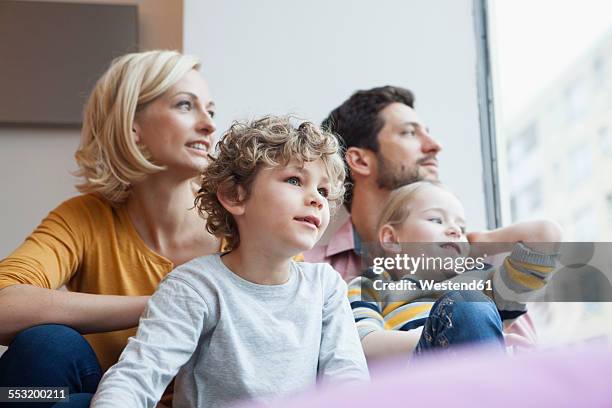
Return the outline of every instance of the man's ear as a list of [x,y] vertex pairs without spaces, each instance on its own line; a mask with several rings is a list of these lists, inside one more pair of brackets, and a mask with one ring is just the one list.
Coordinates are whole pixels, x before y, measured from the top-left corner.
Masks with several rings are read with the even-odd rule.
[[223,192],[219,189],[216,194],[217,198],[223,207],[231,214],[235,216],[239,216],[244,214],[245,210],[245,203],[246,193],[245,189],[241,186],[237,186],[237,197],[231,197],[226,193]]
[[372,152],[367,149],[363,148],[355,147],[349,147],[345,153],[345,158],[352,175],[357,174],[363,176],[369,176],[372,171],[372,164],[373,156]]
[[379,243],[383,250],[387,252],[399,253],[401,251],[401,247],[395,230],[391,225],[386,224],[381,227],[378,235]]

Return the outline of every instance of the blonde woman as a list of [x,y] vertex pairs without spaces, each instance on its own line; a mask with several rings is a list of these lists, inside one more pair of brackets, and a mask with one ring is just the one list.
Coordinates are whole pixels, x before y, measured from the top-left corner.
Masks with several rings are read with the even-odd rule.
[[[0,360],[0,386],[68,386],[71,404],[87,406],[103,372],[116,362],[134,329],[149,297],[163,277],[175,267],[196,257],[220,251],[220,240],[205,231],[205,222],[193,207],[199,174],[208,165],[208,153],[212,145],[214,106],[207,84],[198,71],[201,63],[195,58],[170,51],[152,51],[125,55],[117,59],[95,85],[85,109],[81,144],[75,155],[83,181],[78,187],[83,194],[68,200],[52,211],[22,245],[0,263],[0,343],[10,346]],[[55,290],[65,285],[69,291]]]

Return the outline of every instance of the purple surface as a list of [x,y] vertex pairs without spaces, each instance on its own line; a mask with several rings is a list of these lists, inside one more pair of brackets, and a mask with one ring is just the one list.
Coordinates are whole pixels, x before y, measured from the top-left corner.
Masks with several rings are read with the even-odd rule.
[[[438,406],[457,407],[612,407],[612,346],[598,345],[581,348],[532,353],[510,357],[476,349],[470,350],[458,357],[434,356],[409,365],[391,361],[374,369],[371,384],[321,387],[291,398],[280,400],[267,406],[282,408],[342,407],[363,408]],[[243,408],[262,406],[252,403],[239,405]]]

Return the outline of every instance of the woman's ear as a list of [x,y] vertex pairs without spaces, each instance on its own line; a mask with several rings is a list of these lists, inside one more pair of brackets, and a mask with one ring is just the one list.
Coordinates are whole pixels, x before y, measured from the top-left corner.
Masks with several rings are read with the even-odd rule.
[[132,137],[135,143],[138,144],[141,142],[141,130],[136,120],[134,120],[132,124],[132,128],[131,131]]
[[385,252],[389,252],[398,253],[402,250],[395,230],[392,225],[386,224],[381,227],[378,235],[379,243],[382,248]]
[[244,214],[245,210],[245,203],[246,193],[245,189],[241,186],[237,186],[237,193],[235,197],[231,197],[227,192],[222,192],[222,189],[217,190],[217,198],[223,207],[231,214],[235,216],[239,216]]
[[354,147],[349,147],[345,153],[345,158],[350,171],[352,176],[356,175],[367,176],[371,175],[372,169],[372,155],[370,151],[364,148]]

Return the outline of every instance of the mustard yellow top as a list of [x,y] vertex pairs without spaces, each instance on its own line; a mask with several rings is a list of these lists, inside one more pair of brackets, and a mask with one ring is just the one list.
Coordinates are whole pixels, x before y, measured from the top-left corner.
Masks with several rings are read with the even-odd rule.
[[[114,208],[105,199],[89,194],[75,197],[63,203],[49,214],[29,237],[10,255],[0,262],[0,289],[15,284],[29,284],[48,289],[57,289],[64,285],[71,291],[95,294],[114,295],[151,295],[163,277],[173,269],[173,263],[147,247],[134,228],[125,207]],[[126,330],[86,335],[100,362],[104,371],[117,361],[129,337],[135,334],[135,328]]]
[[[135,229],[124,206],[112,207],[107,200],[91,194],[71,198],[60,205],[48,215],[22,245],[6,258],[0,261],[0,289],[16,284],[28,284],[49,289],[57,289],[65,285],[71,291],[94,294],[140,296],[152,294],[164,276],[175,267],[172,262],[148,248]],[[104,371],[117,361],[130,336],[135,335],[136,327],[125,330],[85,335],[95,352]],[[304,256],[298,255],[294,259],[301,262]]]

